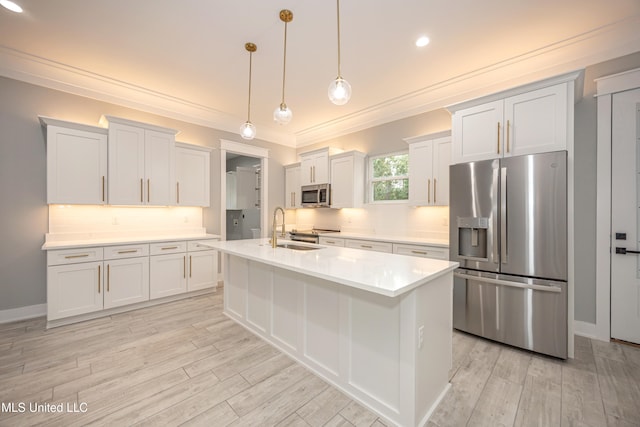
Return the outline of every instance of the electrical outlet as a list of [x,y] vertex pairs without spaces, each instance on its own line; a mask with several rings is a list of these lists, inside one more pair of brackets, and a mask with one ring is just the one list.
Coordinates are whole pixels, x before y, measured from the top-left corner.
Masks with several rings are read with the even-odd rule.
[[238,219],[233,219],[233,224],[234,226],[238,226],[239,224],[239,223]]
[[424,342],[424,325],[423,325],[418,328],[418,349],[422,349]]

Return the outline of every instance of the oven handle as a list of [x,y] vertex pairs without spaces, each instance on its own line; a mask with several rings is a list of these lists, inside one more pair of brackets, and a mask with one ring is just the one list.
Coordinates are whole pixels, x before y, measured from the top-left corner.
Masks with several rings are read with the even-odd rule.
[[464,273],[454,272],[454,276],[460,278],[472,280],[480,282],[525,289],[530,289],[540,291],[559,293],[563,291],[560,287],[552,285],[541,285],[527,284],[504,280],[488,278],[465,274]]

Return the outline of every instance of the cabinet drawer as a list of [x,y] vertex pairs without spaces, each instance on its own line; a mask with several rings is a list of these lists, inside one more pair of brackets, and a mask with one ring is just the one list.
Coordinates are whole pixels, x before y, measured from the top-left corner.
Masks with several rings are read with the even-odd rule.
[[104,248],[104,259],[107,260],[116,259],[149,256],[149,244],[136,244],[136,245],[132,245],[112,246]]
[[359,240],[346,240],[345,247],[359,249],[389,253],[393,253],[393,247],[392,243],[382,242],[377,241]]
[[184,241],[168,242],[154,243],[149,245],[150,249],[150,255],[156,255],[176,253],[186,252],[187,243]]
[[319,244],[323,245],[344,247],[345,245],[345,239],[341,238],[320,237],[319,240]]
[[393,246],[393,252],[397,254],[437,259],[447,260],[449,253],[447,249],[438,247],[417,245],[395,244]]
[[204,242],[204,244],[217,242],[219,240],[215,239],[206,239],[208,240],[203,240],[189,241],[188,244],[188,251],[191,252],[197,251],[212,250],[213,248],[203,245]]
[[101,261],[103,258],[103,247],[91,247],[89,248],[82,248],[58,250],[51,250],[47,251],[47,266],[57,265],[79,263],[95,261]]

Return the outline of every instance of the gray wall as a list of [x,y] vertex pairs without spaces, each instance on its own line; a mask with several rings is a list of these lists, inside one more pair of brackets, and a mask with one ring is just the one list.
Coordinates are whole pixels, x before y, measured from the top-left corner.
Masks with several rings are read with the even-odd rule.
[[[0,76],[0,197],[1,238],[0,243],[0,310],[4,310],[46,303],[46,257],[41,248],[48,229],[48,209],[46,203],[46,161],[45,136],[38,120],[38,114],[64,120],[92,125],[97,125],[101,115],[106,114],[180,130],[176,140],[198,145],[219,148],[221,139],[244,142],[238,135],[163,117],[119,106],[61,92],[6,78]],[[284,176],[283,165],[293,162],[296,158],[294,149],[254,139],[250,144],[269,149],[269,210],[284,203]],[[203,210],[203,222],[208,232],[218,234],[220,225],[220,150],[213,150],[211,168],[211,207]]]

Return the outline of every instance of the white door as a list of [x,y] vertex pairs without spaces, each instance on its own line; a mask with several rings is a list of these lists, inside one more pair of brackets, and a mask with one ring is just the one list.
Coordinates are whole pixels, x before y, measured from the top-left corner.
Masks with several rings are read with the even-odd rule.
[[444,138],[440,138],[433,141],[433,205],[446,206],[449,204],[449,167],[451,163],[451,139],[449,136]]
[[188,270],[189,272],[187,290],[192,291],[203,289],[217,287],[218,269],[218,252],[213,250],[189,253],[189,266]]
[[332,185],[331,190],[331,204],[332,208],[351,208],[354,204],[354,188],[355,184],[354,179],[354,161],[353,157],[340,157],[331,160],[331,181]]
[[187,291],[187,259],[186,254],[179,253],[177,254],[159,255],[150,257],[150,299],[159,298],[184,293]]
[[144,176],[145,158],[144,129],[116,123],[109,125],[108,144],[108,200],[110,204],[123,205],[141,205],[145,203]]
[[175,167],[176,179],[177,183],[176,188],[176,204],[183,206],[199,206],[208,207],[210,204],[210,152],[182,147],[176,147],[175,152],[176,158]]
[[170,134],[149,130],[145,130],[145,156],[144,171],[146,179],[145,200],[145,204],[156,205],[175,205],[176,198],[175,175],[175,145],[174,136]]
[[147,301],[149,300],[149,257],[139,257],[105,261],[104,282],[104,309]]
[[638,164],[640,141],[640,89],[618,93],[613,96],[612,132],[612,225],[611,236],[612,240],[611,281],[611,337],[629,342],[640,343],[640,255],[633,253],[621,254],[619,247],[631,251],[638,251],[640,247],[638,232],[638,223],[640,219],[639,183],[640,177],[640,168]]

